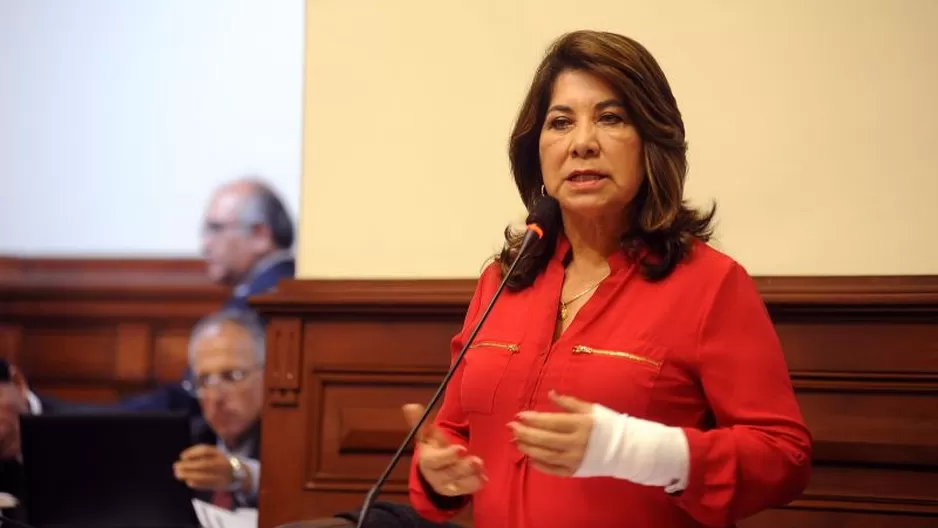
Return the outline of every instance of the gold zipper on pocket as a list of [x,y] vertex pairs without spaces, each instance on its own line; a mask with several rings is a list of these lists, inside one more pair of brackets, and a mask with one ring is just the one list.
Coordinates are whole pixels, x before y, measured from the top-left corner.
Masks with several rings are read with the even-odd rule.
[[652,359],[627,352],[596,349],[588,346],[580,345],[575,345],[573,348],[573,354],[592,354],[619,357],[642,363],[657,368],[661,368],[661,362]]
[[505,349],[512,353],[516,353],[519,352],[520,348],[518,345],[514,344],[498,342],[490,341],[483,341],[481,342],[473,343],[470,347],[470,349],[483,347],[500,348]]

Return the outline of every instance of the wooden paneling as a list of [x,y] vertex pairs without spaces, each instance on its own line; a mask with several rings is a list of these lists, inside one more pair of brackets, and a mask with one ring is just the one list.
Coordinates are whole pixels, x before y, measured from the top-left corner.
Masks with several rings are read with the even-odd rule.
[[[784,346],[799,402],[816,441],[813,479],[802,497],[786,507],[765,512],[743,522],[742,528],[834,527],[885,528],[938,526],[938,277],[770,277],[757,280]],[[272,321],[267,378],[269,395],[263,417],[264,445],[260,527],[269,528],[292,520],[317,518],[357,507],[408,430],[399,410],[402,403],[428,401],[449,364],[449,339],[458,331],[475,283],[461,280],[389,281],[296,281],[283,283],[277,293],[254,299],[253,305]],[[408,458],[403,459],[385,488],[381,500],[405,501]]]
[[161,325],[154,329],[153,341],[152,374],[153,380],[158,384],[168,383],[179,379],[180,368],[184,368],[188,360],[188,345],[191,326],[181,327],[165,327]]
[[33,388],[41,393],[77,401],[107,402],[180,378],[186,366],[188,335],[196,320],[219,307],[228,294],[224,289],[213,284],[205,276],[203,262],[195,260],[36,259],[0,258],[0,355],[23,368]]
[[[815,471],[805,495],[785,508],[763,513],[742,523],[743,528],[838,527],[881,528],[938,526],[938,277],[787,278],[758,279],[782,341],[803,412],[815,438]],[[399,405],[429,399],[447,368],[449,339],[458,331],[474,284],[465,280],[359,281],[291,281],[275,294],[256,299],[255,305],[270,318],[264,435],[261,526],[266,528],[291,520],[313,518],[356,507],[407,432]],[[22,366],[37,391],[74,400],[105,402],[179,378],[185,366],[189,331],[195,320],[218,307],[228,293],[207,281],[199,261],[170,260],[24,259],[0,257],[0,355]],[[387,486],[381,500],[406,501],[406,469],[410,460],[404,458]]]

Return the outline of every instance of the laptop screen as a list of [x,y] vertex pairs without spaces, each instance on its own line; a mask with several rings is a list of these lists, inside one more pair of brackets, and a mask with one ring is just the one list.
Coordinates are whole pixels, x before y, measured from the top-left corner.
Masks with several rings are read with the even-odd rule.
[[192,492],[173,476],[173,464],[191,443],[189,420],[185,414],[108,413],[96,414],[23,415],[21,423],[22,452],[26,483],[24,501],[28,523],[38,528],[87,526],[137,528],[193,527],[198,525],[191,503]]

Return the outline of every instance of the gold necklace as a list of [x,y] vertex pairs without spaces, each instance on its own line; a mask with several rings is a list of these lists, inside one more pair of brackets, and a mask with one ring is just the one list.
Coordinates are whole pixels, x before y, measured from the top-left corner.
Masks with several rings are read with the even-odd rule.
[[565,321],[568,315],[567,308],[571,303],[582,297],[600,285],[602,281],[606,279],[609,275],[608,271],[606,274],[590,286],[567,301],[560,300],[560,306],[559,315],[561,321]]

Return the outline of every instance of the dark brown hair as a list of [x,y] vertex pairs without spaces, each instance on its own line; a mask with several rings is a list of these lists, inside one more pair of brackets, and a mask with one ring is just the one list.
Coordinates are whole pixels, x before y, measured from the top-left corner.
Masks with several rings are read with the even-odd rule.
[[[638,259],[644,278],[654,281],[666,278],[688,254],[694,239],[708,241],[711,236],[715,204],[706,212],[696,211],[683,201],[683,191],[687,168],[685,130],[680,112],[665,75],[651,54],[638,42],[618,34],[592,31],[576,31],[562,36],[551,45],[536,72],[518,116],[510,139],[509,156],[514,180],[525,206],[530,212],[542,194],[543,181],[539,156],[539,141],[555,80],[561,72],[572,70],[586,71],[606,81],[623,100],[629,117],[643,142],[645,179],[632,203],[622,244],[629,258]],[[507,285],[510,289],[519,290],[531,285],[552,256],[560,229],[559,224],[539,241],[518,264]],[[523,235],[509,226],[505,231],[506,244],[497,257],[504,275],[516,255]]]

